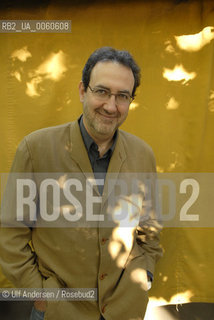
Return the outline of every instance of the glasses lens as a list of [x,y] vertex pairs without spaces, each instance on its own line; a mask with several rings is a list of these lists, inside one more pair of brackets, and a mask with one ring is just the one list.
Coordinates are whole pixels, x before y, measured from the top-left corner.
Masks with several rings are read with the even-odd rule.
[[100,88],[94,88],[93,92],[94,92],[95,95],[99,98],[104,99],[108,99],[108,98],[110,94],[110,92],[104,89]]
[[131,99],[132,99],[128,94],[124,94],[120,93],[122,94],[117,94],[116,96],[118,104],[123,105],[127,105],[131,103]]

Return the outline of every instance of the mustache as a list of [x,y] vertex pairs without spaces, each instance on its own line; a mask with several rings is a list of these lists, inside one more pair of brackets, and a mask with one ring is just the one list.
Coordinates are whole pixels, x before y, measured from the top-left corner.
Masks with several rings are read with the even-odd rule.
[[120,114],[117,110],[117,112],[109,112],[108,110],[102,109],[100,110],[99,111],[99,112],[105,115],[117,117],[121,115]]

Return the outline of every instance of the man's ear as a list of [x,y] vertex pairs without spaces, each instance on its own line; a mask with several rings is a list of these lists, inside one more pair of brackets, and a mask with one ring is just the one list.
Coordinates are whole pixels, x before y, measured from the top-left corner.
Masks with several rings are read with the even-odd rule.
[[79,90],[80,102],[82,102],[83,104],[85,93],[86,93],[84,87],[84,85],[82,81],[80,81],[79,86]]

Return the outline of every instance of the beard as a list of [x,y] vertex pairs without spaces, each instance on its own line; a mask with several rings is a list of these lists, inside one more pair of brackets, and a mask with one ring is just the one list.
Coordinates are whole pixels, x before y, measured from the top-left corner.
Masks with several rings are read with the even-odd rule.
[[[121,123],[119,122],[120,114],[114,115],[114,116],[108,113],[100,107],[101,108],[94,109],[90,112],[87,104],[84,104],[83,108],[83,112],[88,130],[94,135],[99,134],[97,135],[104,136],[109,136],[113,135]],[[108,118],[104,116],[112,116],[112,118]]]

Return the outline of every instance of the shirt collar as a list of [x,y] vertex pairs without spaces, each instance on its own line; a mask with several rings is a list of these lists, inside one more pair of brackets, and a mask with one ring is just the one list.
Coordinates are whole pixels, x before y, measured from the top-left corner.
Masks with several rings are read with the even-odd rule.
[[[84,125],[83,121],[83,117],[81,114],[81,116],[78,120],[80,128],[80,129],[83,139],[84,142],[88,152],[89,152],[92,145],[95,145],[98,151],[98,147],[97,145],[92,138],[88,133]],[[118,135],[118,131],[117,129],[113,137],[113,142],[111,146],[107,152],[105,153],[110,153],[112,156],[113,151],[114,151]]]

